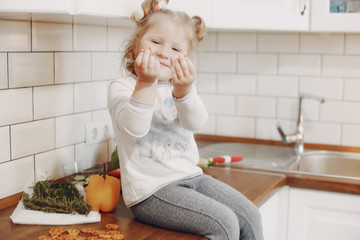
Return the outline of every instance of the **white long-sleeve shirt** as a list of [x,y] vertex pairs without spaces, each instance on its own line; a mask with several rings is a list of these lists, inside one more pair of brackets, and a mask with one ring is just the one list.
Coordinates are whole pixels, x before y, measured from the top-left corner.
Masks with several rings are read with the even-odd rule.
[[140,103],[131,97],[135,87],[136,79],[130,77],[114,81],[109,85],[108,100],[108,107],[112,120],[116,143],[118,148],[121,174],[122,191],[125,204],[129,207],[145,199],[162,187],[174,181],[202,174],[202,170],[197,165],[199,158],[197,146],[192,133],[201,128],[207,120],[208,115],[205,107],[198,95],[194,86],[187,96],[181,99],[174,99],[172,95],[172,87],[170,83],[158,85],[155,103],[151,105]]

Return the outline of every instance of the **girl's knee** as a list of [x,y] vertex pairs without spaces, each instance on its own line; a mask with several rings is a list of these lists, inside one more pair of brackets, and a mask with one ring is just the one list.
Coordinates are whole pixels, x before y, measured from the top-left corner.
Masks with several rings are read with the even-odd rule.
[[249,208],[248,216],[245,221],[240,227],[241,233],[241,239],[258,240],[264,239],[263,238],[262,219],[261,214],[258,208],[254,206],[254,208],[250,209]]
[[251,213],[251,217],[250,218],[252,222],[252,225],[254,225],[254,227],[258,228],[260,226],[261,228],[262,222],[262,218],[261,214],[259,210],[255,205],[254,208]]
[[238,219],[235,213],[231,211],[227,212],[222,212],[220,217],[216,219],[214,219],[212,227],[210,227],[211,231],[207,236],[209,239],[214,240],[238,240],[240,235],[240,228],[239,224]]

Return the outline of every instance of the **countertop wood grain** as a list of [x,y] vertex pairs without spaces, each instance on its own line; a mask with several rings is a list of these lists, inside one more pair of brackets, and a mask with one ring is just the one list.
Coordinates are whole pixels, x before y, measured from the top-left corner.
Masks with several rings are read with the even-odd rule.
[[[285,184],[286,180],[285,176],[280,174],[267,173],[245,170],[222,168],[210,168],[205,171],[205,174],[208,174],[220,180],[229,184],[241,192],[252,201],[259,206],[274,193],[277,189]],[[124,236],[126,240],[142,240],[149,239],[153,240],[184,239],[207,239],[202,237],[184,233],[170,231],[143,224],[135,220],[133,215],[129,209],[125,207],[122,197],[117,205],[116,209],[112,212],[108,213],[102,213],[102,218],[100,223],[85,224],[77,225],[71,225],[65,227],[79,229],[83,227],[90,227],[96,229],[105,229],[106,223],[114,223],[120,226],[120,231]],[[0,210],[0,239],[23,240],[36,239],[41,235],[46,235],[49,230],[53,226],[39,225],[23,225],[13,224],[9,218],[16,206],[16,205]]]
[[[293,187],[339,192],[354,194],[360,194],[360,180],[325,176],[318,176],[309,174],[258,169],[249,169],[220,166],[205,169],[205,173],[210,175],[232,186],[241,192],[252,201],[259,206],[269,198],[280,187],[286,185]],[[102,219],[100,223],[86,224],[67,226],[78,229],[82,227],[91,227],[95,229],[104,229],[107,223],[114,223],[120,225],[120,230],[124,235],[126,240],[141,240],[149,239],[153,240],[174,239],[207,239],[202,237],[189,234],[170,231],[143,224],[135,220],[130,210],[125,207],[124,203],[121,198],[115,210],[109,213],[102,213]],[[9,239],[13,240],[30,239],[37,239],[38,236],[46,234],[52,226],[38,225],[21,225],[13,224],[9,218],[22,194],[17,194],[4,199],[0,199],[0,239]],[[249,139],[243,139],[224,137],[199,136],[197,139],[198,147],[202,147],[215,142],[245,142],[249,143]],[[360,148],[342,148],[333,149],[332,146],[330,150],[356,152],[360,152]],[[256,141],[251,143],[262,144],[278,145],[281,144],[275,141],[262,142]],[[316,148],[325,146],[309,146]]]

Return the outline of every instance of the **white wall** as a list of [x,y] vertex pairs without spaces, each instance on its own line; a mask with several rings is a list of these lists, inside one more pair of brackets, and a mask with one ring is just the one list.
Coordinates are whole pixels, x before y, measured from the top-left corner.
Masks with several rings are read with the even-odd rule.
[[[24,187],[43,173],[53,178],[62,177],[61,164],[71,161],[107,161],[114,146],[112,141],[86,146],[85,141],[85,123],[110,118],[105,105],[108,82],[119,76],[121,45],[129,35],[129,29],[117,26],[112,20],[98,19],[89,23],[88,19],[70,16],[62,17],[60,23],[43,22],[40,15],[22,17],[21,21],[0,16],[0,78],[0,198],[21,192]],[[305,101],[305,142],[353,146],[360,146],[360,34],[312,34],[298,33],[214,32],[209,34],[196,55],[196,64],[198,68],[198,89],[210,113],[209,123],[200,133],[264,139],[280,139],[276,130],[276,122],[280,121],[287,133],[295,130],[299,91],[324,96],[330,101],[322,106],[311,100]]]
[[66,162],[77,161],[87,161],[100,162],[109,160],[114,146],[113,141],[107,141],[89,146],[85,144],[85,124],[94,121],[99,121],[110,118],[106,107],[107,87],[111,79],[118,78],[121,55],[120,49],[128,29],[117,27],[104,19],[97,19],[90,25],[86,25],[87,19],[79,17],[65,16],[60,19],[61,23],[42,22],[43,15],[23,16],[10,17],[0,16],[0,64],[0,198],[20,192],[31,182],[44,175],[54,178],[58,178],[63,176],[61,165]]
[[322,106],[315,100],[305,100],[305,143],[312,143],[352,146],[360,147],[360,34],[327,34],[305,33],[247,32],[214,32],[209,33],[198,55],[198,66],[199,78],[198,89],[207,106],[210,113],[210,120],[202,133],[250,138],[280,140],[275,124],[279,121],[287,133],[294,133],[298,111],[298,101],[299,93],[306,93],[327,98],[328,102]]

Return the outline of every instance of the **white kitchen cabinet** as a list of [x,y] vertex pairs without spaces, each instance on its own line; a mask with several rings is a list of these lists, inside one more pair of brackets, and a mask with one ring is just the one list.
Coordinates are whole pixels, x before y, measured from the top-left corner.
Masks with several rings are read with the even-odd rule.
[[214,6],[213,27],[219,29],[231,29],[254,30],[278,30],[301,31],[309,31],[309,0],[231,0],[223,0]]
[[341,239],[352,240],[358,240],[360,235],[360,195],[356,195],[305,189],[290,188],[289,201],[289,206],[288,239],[291,240],[318,240],[322,239],[331,240],[337,240]]
[[102,1],[96,0],[74,0],[75,5],[74,6],[74,14],[93,15],[97,16],[114,17],[120,17],[129,18],[132,13],[137,11],[141,11],[141,4],[144,0],[125,0],[121,1],[117,0],[100,0]]
[[[360,0],[353,0],[341,1],[347,7],[342,7],[345,12],[341,10],[338,12],[331,12],[330,9],[331,0],[311,0],[311,31],[318,32],[360,32]],[[335,4],[334,0],[332,4]]]
[[[198,15],[204,19],[207,27],[211,29],[261,30],[276,30],[307,31],[309,28],[309,7],[305,8],[307,0],[224,0],[220,2],[215,2],[215,0],[170,0],[168,8],[174,10],[181,10],[186,12],[191,16]],[[111,17],[128,18],[133,11],[141,11],[141,4],[144,0],[104,0],[100,1],[96,0],[34,0],[30,1],[26,0],[0,0],[0,12],[17,12],[40,13],[65,13],[79,15],[85,15]]]
[[30,13],[34,12],[35,13],[72,13],[74,9],[73,8],[73,4],[74,0],[34,0],[28,1],[30,0],[0,0],[0,12],[25,12]]
[[285,186],[278,191],[259,208],[262,218],[263,227],[264,235],[264,240],[286,240],[287,223],[288,205],[288,197],[289,187]]
[[132,12],[141,10],[141,4],[144,0],[125,0],[121,1],[117,0],[103,0],[101,1],[95,0],[30,0],[32,1],[26,0],[0,0],[0,12],[13,12],[42,13],[63,13],[79,15],[90,15],[94,16],[115,17],[121,17],[128,18]]
[[183,11],[187,13],[191,17],[196,15],[201,17],[204,20],[207,27],[212,27],[214,23],[213,22],[214,0],[170,0],[168,6],[169,9],[177,11]]
[[[209,29],[232,30],[300,31],[325,32],[360,32],[360,0],[348,0],[340,1],[347,4],[346,12],[336,13],[330,11],[330,3],[337,1],[329,0],[224,0],[220,2],[213,0],[170,0],[168,8],[174,10],[181,10],[187,12],[190,16],[199,15],[205,20],[206,25]],[[132,12],[141,12],[141,4],[144,0],[104,0],[100,1],[96,0],[13,0],[0,0],[0,12],[13,13],[25,12],[28,13],[58,13],[80,15],[111,17],[123,19],[129,19]]]

